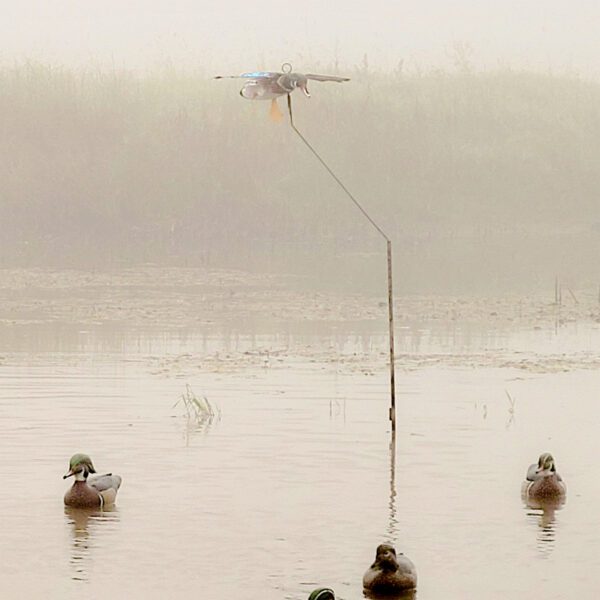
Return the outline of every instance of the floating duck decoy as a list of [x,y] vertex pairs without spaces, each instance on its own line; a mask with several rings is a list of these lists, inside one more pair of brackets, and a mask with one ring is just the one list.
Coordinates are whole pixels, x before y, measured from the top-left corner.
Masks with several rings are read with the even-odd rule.
[[279,97],[290,94],[296,89],[301,89],[306,96],[310,97],[308,87],[308,80],[342,82],[349,81],[349,78],[334,76],[314,74],[307,74],[292,72],[292,66],[288,63],[283,63],[281,72],[258,71],[245,73],[238,75],[216,76],[215,79],[232,78],[238,78],[247,80],[240,91],[241,97],[252,100],[271,100],[271,117],[279,122],[283,117],[276,101]]
[[333,590],[329,588],[318,588],[311,593],[308,600],[335,600],[335,595]]
[[65,505],[76,508],[100,508],[114,503],[117,493],[122,481],[120,476],[111,474],[97,475],[88,479],[89,475],[96,472],[90,457],[81,453],[71,456],[68,473],[64,475],[63,479],[73,476],[75,481],[64,497]]
[[363,576],[363,587],[366,593],[376,595],[388,595],[413,590],[417,584],[417,575],[415,567],[411,560],[401,553],[397,555],[393,546],[389,544],[382,544],[377,547],[375,561]]
[[540,455],[537,464],[532,464],[528,469],[525,480],[522,485],[522,491],[523,495],[532,500],[554,500],[563,498],[566,494],[566,486],[561,477],[556,471],[556,466],[552,455],[546,452]]

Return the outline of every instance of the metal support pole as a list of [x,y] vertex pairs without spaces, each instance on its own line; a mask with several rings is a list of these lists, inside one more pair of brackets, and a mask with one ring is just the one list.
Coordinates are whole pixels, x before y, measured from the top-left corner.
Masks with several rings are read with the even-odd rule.
[[391,240],[370,216],[358,201],[351,193],[296,127],[293,120],[293,116],[291,95],[287,94],[287,101],[291,127],[328,172],[381,236],[386,240],[387,252],[388,305],[389,337],[390,381],[391,402],[389,412],[389,418],[391,422],[392,432],[395,439],[396,421],[395,390],[394,346],[393,304],[392,265],[392,247]]
[[391,242],[388,238],[387,243],[387,264],[388,286],[388,309],[389,331],[389,344],[390,366],[390,379],[391,401],[389,416],[392,426],[393,435],[395,432],[396,427],[395,386],[394,350],[393,295],[392,266],[392,247]]

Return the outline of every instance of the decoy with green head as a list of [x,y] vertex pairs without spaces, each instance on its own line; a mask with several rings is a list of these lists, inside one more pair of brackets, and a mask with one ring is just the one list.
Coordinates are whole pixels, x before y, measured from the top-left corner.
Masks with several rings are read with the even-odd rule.
[[76,508],[102,508],[115,502],[117,493],[122,481],[121,477],[111,473],[103,475],[94,475],[96,471],[90,457],[82,453],[77,453],[71,457],[69,464],[69,471],[62,478],[74,477],[74,483],[64,496],[65,505]]
[[523,483],[522,488],[522,493],[528,498],[534,500],[554,500],[564,498],[566,494],[566,486],[560,475],[556,472],[556,465],[552,454],[546,452],[540,455],[537,464],[530,465],[526,475],[526,479]]
[[329,588],[318,588],[311,593],[308,600],[335,600],[335,595],[333,590]]

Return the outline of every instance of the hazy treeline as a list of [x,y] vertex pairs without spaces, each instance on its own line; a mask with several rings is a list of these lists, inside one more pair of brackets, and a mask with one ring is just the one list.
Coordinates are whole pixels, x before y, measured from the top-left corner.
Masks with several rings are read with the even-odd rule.
[[[185,265],[206,265],[306,273],[366,286],[381,279],[383,243],[288,126],[268,120],[269,102],[249,102],[239,97],[240,82],[167,70],[143,76],[125,72],[77,72],[35,63],[0,69],[0,266],[114,266],[144,261]],[[572,77],[504,70],[489,72],[374,73],[358,68],[348,84],[310,82],[311,99],[294,94],[295,123],[393,240],[399,291],[428,291],[484,287],[551,285],[555,273],[575,280],[600,278],[595,262],[600,250],[600,85]]]

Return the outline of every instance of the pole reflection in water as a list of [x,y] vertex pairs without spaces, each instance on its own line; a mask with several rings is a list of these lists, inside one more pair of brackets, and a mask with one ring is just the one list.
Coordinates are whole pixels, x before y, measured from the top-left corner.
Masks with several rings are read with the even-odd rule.
[[71,579],[81,581],[87,581],[89,577],[90,566],[97,530],[101,523],[106,522],[115,523],[119,521],[119,515],[116,507],[107,507],[103,511],[68,507],[64,506],[64,510],[67,522],[72,528],[72,545],[70,555],[70,564],[73,571]]
[[[395,476],[396,460],[396,428],[391,427],[389,450],[390,467],[389,476],[390,481],[388,509],[389,507],[389,518],[387,532],[389,542],[394,546],[397,535],[398,526],[396,502],[397,497]],[[365,596],[373,600],[383,599],[392,600],[416,600],[416,590],[412,589],[385,595],[378,595],[372,592],[364,591]]]
[[390,483],[389,506],[389,511],[388,534],[390,542],[394,543],[396,537],[397,531],[396,504],[395,466],[396,448],[396,429],[392,427],[389,449],[390,461]]
[[413,590],[408,590],[399,592],[383,594],[378,594],[371,592],[364,591],[364,596],[372,600],[416,600],[417,596],[417,593],[415,589],[411,589]]

